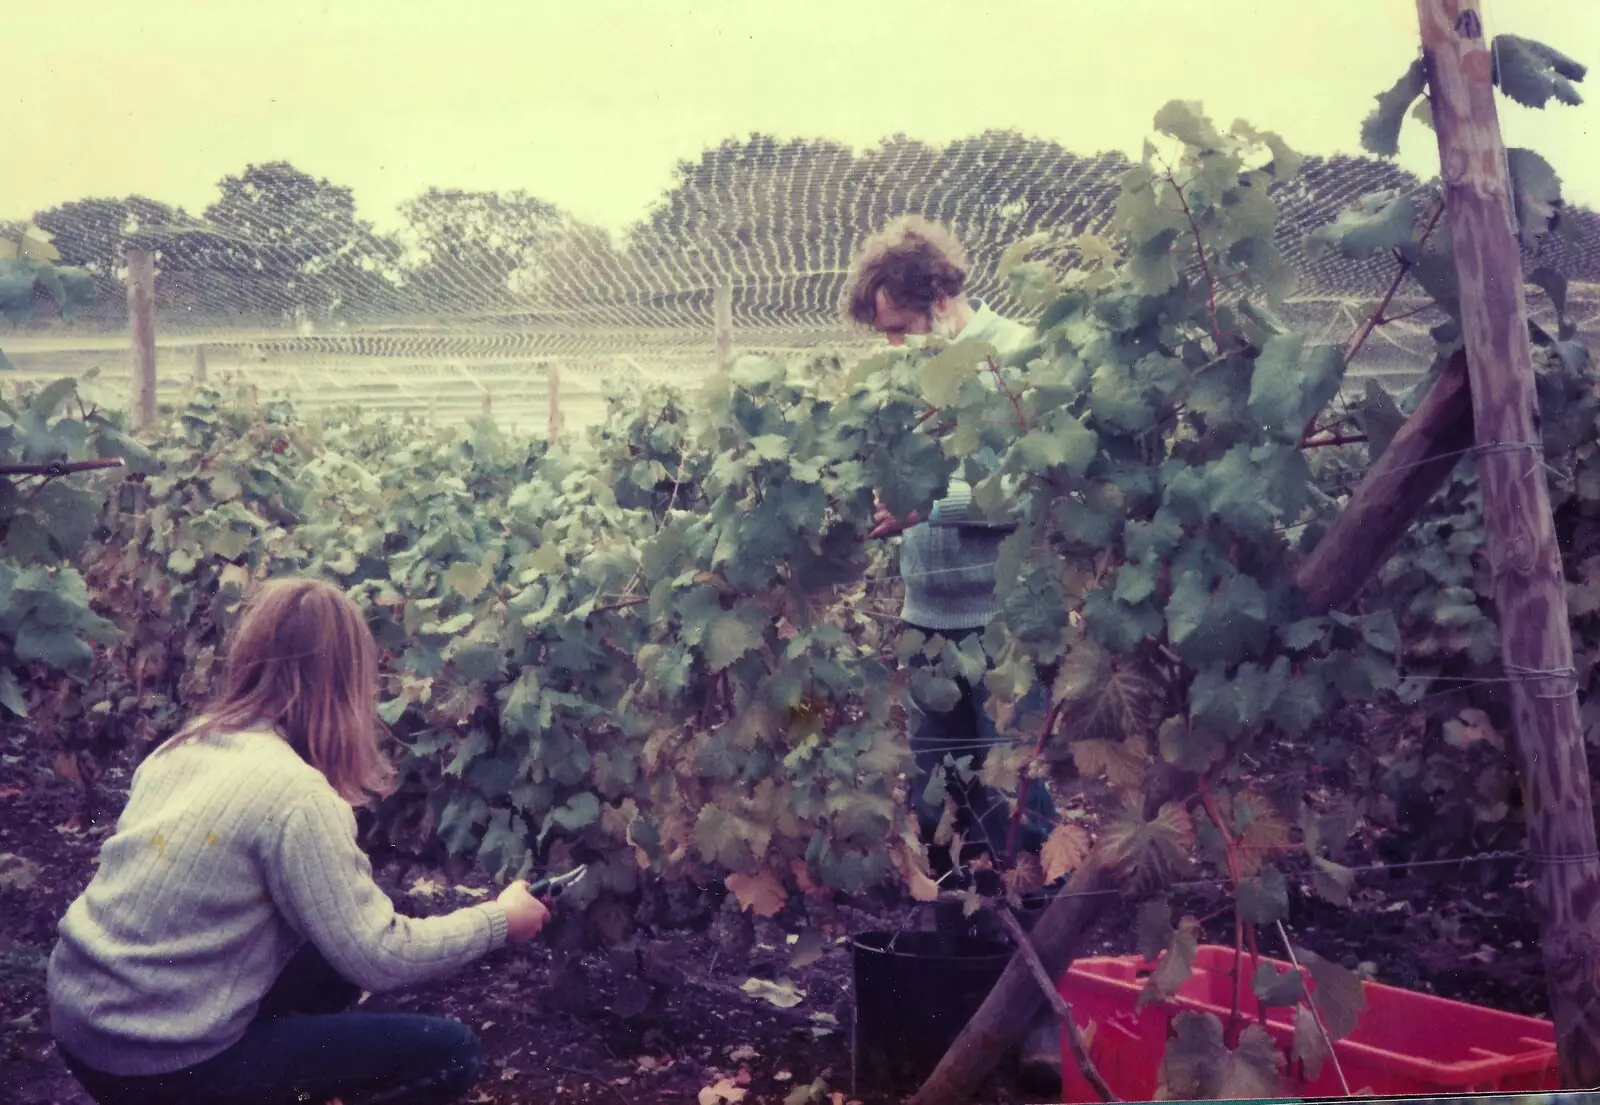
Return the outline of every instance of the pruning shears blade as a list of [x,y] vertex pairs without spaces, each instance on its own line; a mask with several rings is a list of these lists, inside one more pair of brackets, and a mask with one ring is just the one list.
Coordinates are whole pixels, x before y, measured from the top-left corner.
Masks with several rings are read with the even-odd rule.
[[552,896],[559,894],[563,889],[579,880],[587,872],[587,864],[580,865],[562,874],[549,876],[533,884],[530,888],[531,893]]

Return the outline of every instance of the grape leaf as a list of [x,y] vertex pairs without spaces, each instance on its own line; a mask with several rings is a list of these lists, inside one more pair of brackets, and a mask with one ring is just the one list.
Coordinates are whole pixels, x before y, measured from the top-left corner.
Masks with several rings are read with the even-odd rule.
[[1016,856],[1013,866],[1002,874],[1002,883],[1008,902],[1015,908],[1020,908],[1024,897],[1042,889],[1046,882],[1045,874],[1039,857],[1029,852],[1022,852]]
[[1280,1095],[1284,1089],[1282,1077],[1283,1056],[1270,1034],[1260,1024],[1251,1024],[1242,1031],[1238,1048],[1227,1056],[1217,1095],[1225,1099],[1240,1100],[1270,1098]]
[[1240,918],[1245,924],[1270,926],[1288,917],[1287,883],[1282,874],[1274,868],[1268,866],[1259,877],[1241,879],[1237,889],[1237,909]]
[[1518,223],[1523,239],[1530,244],[1536,244],[1557,226],[1564,205],[1559,178],[1551,164],[1537,153],[1525,148],[1513,147],[1505,151]]
[[1020,439],[1014,448],[1017,456],[1028,469],[1040,472],[1063,466],[1074,478],[1081,478],[1095,459],[1098,441],[1096,434],[1068,412],[1060,411],[1046,425],[1033,428]]
[[1158,563],[1145,563],[1129,562],[1122,564],[1118,570],[1117,581],[1113,595],[1117,602],[1135,606],[1156,594]]
[[1271,337],[1257,360],[1252,374],[1249,410],[1262,424],[1287,439],[1297,439],[1310,417],[1323,409],[1338,392],[1346,367],[1342,350],[1332,345],[1316,346],[1305,352],[1303,335]]
[[1113,787],[1124,790],[1139,787],[1144,781],[1150,762],[1148,749],[1142,737],[1131,737],[1122,741],[1090,738],[1074,740],[1070,746],[1075,765],[1080,774],[1089,778],[1104,776]]
[[1307,253],[1314,261],[1331,251],[1353,260],[1362,260],[1412,242],[1417,211],[1414,199],[1394,189],[1389,189],[1364,196],[1340,212],[1333,223],[1314,230],[1306,239]]
[[42,625],[30,619],[18,629],[13,640],[13,646],[17,659],[24,662],[37,661],[61,671],[76,672],[83,670],[93,659],[93,651],[70,627],[54,625]]
[[770,918],[779,911],[788,899],[788,894],[781,882],[769,870],[763,869],[752,875],[732,873],[724,877],[725,884],[738,901],[742,910],[750,910],[757,916]]
[[1155,114],[1153,125],[1156,130],[1176,138],[1188,145],[1207,150],[1219,148],[1222,140],[1215,127],[1206,116],[1199,101],[1171,100]]
[[1406,419],[1390,395],[1375,378],[1368,378],[1363,401],[1358,409],[1358,419],[1362,430],[1368,439],[1369,462],[1375,462],[1389,446]]
[[1163,722],[1160,729],[1159,742],[1163,759],[1182,771],[1202,774],[1226,753],[1226,745],[1215,733],[1206,728],[1192,729],[1185,718],[1176,715]]
[[781,381],[786,374],[786,368],[781,362],[759,357],[741,357],[728,372],[728,378],[735,386],[752,391],[761,391]]
[[1346,1038],[1353,1032],[1366,1005],[1364,984],[1354,973],[1309,951],[1297,948],[1295,952],[1299,963],[1310,971],[1315,985],[1315,1001],[1331,1038],[1337,1040]]
[[980,365],[984,365],[995,350],[988,343],[973,341],[961,341],[947,347],[920,367],[919,374],[923,397],[933,406],[940,409],[949,408],[958,402],[962,385],[976,378],[975,371]]
[[1141,801],[1136,796],[1103,828],[1101,844],[1105,861],[1130,876],[1133,892],[1149,891],[1178,880],[1190,866],[1195,837],[1192,820],[1180,804],[1172,803],[1163,806],[1152,821],[1144,819]]
[[1150,976],[1136,1003],[1136,1011],[1148,1006],[1173,1001],[1179,994],[1181,987],[1191,978],[1199,944],[1199,922],[1191,917],[1185,917],[1179,924],[1157,966]]
[[570,832],[575,832],[596,823],[600,816],[600,804],[595,794],[588,792],[581,792],[573,796],[564,806],[551,811],[550,816],[554,822]]
[[[1133,737],[1143,738],[1152,735],[1160,724],[1165,701],[1164,689],[1135,658],[1108,660],[1101,650],[1086,644],[1075,649],[1059,673],[1055,690],[1058,702],[1064,703],[1063,727],[1080,739],[1118,741]],[[1094,671],[1094,678],[1078,688],[1069,688],[1062,682],[1076,672],[1083,673],[1086,669]],[[1080,658],[1075,669],[1072,657]],[[1102,658],[1097,664],[1092,658]]]
[[48,384],[40,390],[31,403],[33,411],[42,419],[50,419],[64,401],[77,390],[77,381],[70,377],[63,377]]
[[1295,1012],[1295,1025],[1291,1056],[1292,1060],[1303,1063],[1308,1080],[1314,1081],[1320,1076],[1324,1063],[1332,1058],[1333,1054],[1312,1010],[1306,1006],[1299,1006]]
[[24,718],[29,716],[28,704],[14,673],[8,668],[0,669],[0,703],[14,715]]
[[1376,97],[1377,105],[1363,122],[1361,130],[1361,146],[1378,157],[1393,157],[1397,155],[1399,134],[1406,113],[1412,104],[1426,90],[1426,74],[1423,60],[1419,57],[1413,61],[1407,70],[1391,88]]
[[1296,969],[1290,969],[1280,974],[1270,962],[1263,961],[1258,966],[1252,979],[1252,989],[1260,1003],[1265,1006],[1294,1007],[1299,1003],[1304,993],[1303,975]]
[[1044,877],[1047,882],[1053,882],[1078,869],[1088,856],[1091,846],[1087,832],[1079,825],[1065,821],[1055,827],[1041,849],[1040,856],[1044,869]]
[[916,670],[912,677],[911,690],[915,702],[926,710],[935,713],[948,713],[961,701],[962,693],[959,685],[953,680],[936,674],[933,669],[924,667]]
[[1176,933],[1172,920],[1172,906],[1165,896],[1148,900],[1140,905],[1136,928],[1137,946],[1140,953],[1146,961],[1155,962],[1172,941]]
[[752,437],[749,444],[756,456],[762,460],[771,461],[783,459],[790,455],[790,441],[781,434],[763,434]]
[[1572,107],[1584,102],[1571,82],[1584,80],[1586,67],[1543,43],[1509,34],[1495,36],[1492,46],[1495,82],[1508,97],[1528,107],[1543,108],[1552,97]]
[[1158,610],[1148,602],[1133,606],[1116,602],[1111,593],[1104,589],[1095,589],[1085,596],[1082,616],[1085,628],[1091,633],[1096,641],[1113,651],[1126,654],[1135,651],[1146,638],[1157,636],[1162,629],[1163,619]]
[[464,561],[454,564],[442,573],[442,583],[468,603],[476,598],[492,583],[493,569],[499,554],[491,551],[477,563]]
[[762,635],[759,629],[733,612],[726,612],[719,615],[707,626],[702,644],[711,671],[723,671],[745,654],[762,646]]

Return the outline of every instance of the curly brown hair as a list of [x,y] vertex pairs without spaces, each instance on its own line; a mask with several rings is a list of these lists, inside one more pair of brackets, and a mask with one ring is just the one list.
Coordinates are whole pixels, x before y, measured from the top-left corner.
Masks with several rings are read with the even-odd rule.
[[857,323],[872,326],[877,316],[877,297],[880,290],[886,291],[896,306],[928,314],[940,299],[960,295],[966,283],[967,263],[965,252],[953,234],[945,227],[914,214],[895,219],[864,242],[852,264],[847,285],[846,313]]

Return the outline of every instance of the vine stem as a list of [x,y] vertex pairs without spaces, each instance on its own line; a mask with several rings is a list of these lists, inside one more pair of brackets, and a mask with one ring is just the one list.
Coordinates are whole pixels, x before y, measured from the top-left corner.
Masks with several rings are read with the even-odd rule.
[[631,596],[617,599],[611,602],[601,604],[596,606],[591,613],[604,613],[645,604],[650,601],[648,596]]
[[1019,398],[1012,390],[1004,378],[993,356],[987,358],[989,369],[997,383],[1010,400],[1017,417],[1017,427],[1026,432],[1029,427],[1028,421],[1021,407]]
[[43,476],[47,479],[85,471],[121,468],[126,466],[126,461],[122,458],[101,458],[97,459],[72,462],[54,462],[39,464],[0,465],[0,476]]
[[1020,840],[1020,826],[1031,783],[1028,772],[1032,765],[1042,753],[1065,704],[1057,701],[1049,710],[1043,727],[1028,758],[1025,762],[1019,777],[1016,803],[1012,814],[1007,846],[1007,860],[1014,862]]
[[[1385,315],[1387,308],[1399,290],[1412,267],[1412,263],[1404,258],[1397,256],[1398,265],[1394,277],[1376,308],[1360,327],[1347,345],[1347,350],[1344,357],[1346,367],[1351,364],[1364,347],[1368,340],[1379,326],[1420,313],[1425,307],[1392,318]],[[1427,242],[1444,213],[1445,207],[1442,199],[1436,203],[1420,238],[1417,243],[1419,247]],[[1304,448],[1315,429],[1316,420],[1320,415],[1320,411],[1312,416],[1301,436],[1300,446]]]
[[[1353,338],[1346,355],[1347,364],[1357,356],[1377,327],[1393,320],[1385,317],[1385,312],[1412,267],[1411,262],[1402,257],[1399,261],[1398,269],[1379,305]],[[1427,242],[1444,213],[1444,204],[1441,199],[1435,205],[1418,243],[1419,247]]]
[[1223,337],[1217,315],[1217,282],[1207,257],[1200,228],[1181,186],[1176,179],[1170,167],[1163,162],[1167,180],[1174,188],[1183,214],[1195,239],[1196,251],[1207,285],[1208,295],[1208,307],[1213,339],[1219,355],[1222,351]]
[[1011,911],[1003,903],[995,902],[990,906],[1012,938],[1029,969],[1042,989],[1064,1029],[1078,1069],[1103,1101],[1115,1102],[1120,1100],[1111,1089],[1093,1062],[1089,1052],[1088,1045],[1068,1003],[1052,980],[1029,935]]

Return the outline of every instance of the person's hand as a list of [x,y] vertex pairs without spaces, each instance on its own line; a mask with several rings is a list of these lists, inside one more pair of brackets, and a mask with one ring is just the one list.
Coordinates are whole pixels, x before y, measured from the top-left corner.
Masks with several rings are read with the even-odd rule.
[[868,539],[878,539],[894,535],[914,525],[921,520],[920,514],[914,510],[903,519],[898,519],[879,503],[875,511],[873,528],[869,531]]
[[526,880],[518,880],[505,888],[496,899],[508,917],[507,936],[508,942],[519,943],[534,939],[551,916],[549,909],[530,893]]

